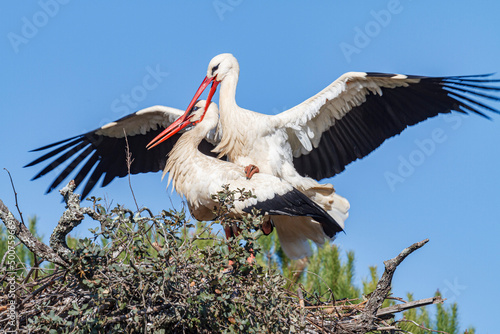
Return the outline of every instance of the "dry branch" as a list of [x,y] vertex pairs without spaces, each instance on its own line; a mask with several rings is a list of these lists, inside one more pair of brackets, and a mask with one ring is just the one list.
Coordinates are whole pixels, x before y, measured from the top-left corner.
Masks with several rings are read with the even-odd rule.
[[393,317],[395,313],[402,312],[411,309],[425,306],[433,304],[443,303],[445,299],[443,299],[440,297],[433,297],[429,298],[423,299],[418,300],[395,305],[383,308],[378,310],[376,315],[379,318]]
[[[355,315],[350,314],[347,316],[328,320],[317,318],[316,323],[317,325],[321,324],[325,327],[332,333],[361,334],[387,327],[383,325],[383,319],[387,318],[388,316],[411,308],[434,303],[442,302],[441,298],[430,298],[414,302],[397,305],[379,310],[390,291],[393,276],[397,267],[407,256],[427,243],[428,239],[423,240],[423,241],[416,243],[405,249],[397,256],[390,260],[384,262],[385,270],[375,289],[370,295],[366,303],[362,308],[360,305],[353,305],[352,309],[359,313]],[[337,308],[345,307],[345,305],[336,305]]]
[[80,224],[86,215],[95,220],[100,221],[102,225],[106,219],[90,208],[80,206],[80,200],[79,195],[73,193],[76,186],[74,181],[70,181],[60,192],[64,199],[67,209],[63,214],[53,232],[50,238],[50,248],[35,237],[34,237],[24,223],[18,221],[3,202],[0,199],[0,218],[4,223],[11,234],[15,236],[32,252],[45,260],[64,267],[68,267],[68,257],[71,252],[66,243],[66,237],[74,228]]
[[57,254],[67,262],[68,262],[68,258],[71,251],[66,243],[66,237],[72,230],[82,222],[85,213],[92,215],[96,213],[88,208],[84,208],[80,207],[80,202],[79,195],[73,193],[76,186],[74,181],[70,181],[64,188],[60,190],[61,195],[63,196],[67,206],[67,210],[63,214],[59,221],[50,238],[50,246]]
[[67,266],[67,262],[52,249],[34,237],[24,223],[18,221],[0,198],[0,218],[3,222],[9,231],[9,235],[14,235],[32,252],[45,260],[63,266]]

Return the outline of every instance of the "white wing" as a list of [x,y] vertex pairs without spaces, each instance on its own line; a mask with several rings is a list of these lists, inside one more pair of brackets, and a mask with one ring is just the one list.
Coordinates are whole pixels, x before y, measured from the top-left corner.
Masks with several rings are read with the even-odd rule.
[[[487,117],[482,111],[500,112],[480,102],[476,98],[481,98],[498,101],[500,88],[488,86],[487,83],[500,81],[496,79],[483,79],[488,75],[443,77],[427,77],[377,73],[348,72],[320,92],[302,103],[274,117],[273,127],[286,128],[294,158],[294,166],[300,174],[318,179],[330,177],[344,170],[345,166],[356,159],[362,158],[377,148],[387,139],[402,132],[406,127],[442,113],[448,113],[453,110],[465,113],[472,112]],[[486,90],[497,95],[488,95]]]
[[[146,145],[162,131],[185,112],[181,110],[163,106],[153,106],[136,112],[87,133],[63,140],[34,150],[39,151],[49,150],[49,152],[24,167],[32,166],[42,162],[50,162],[47,166],[32,179],[36,179],[48,173],[61,165],[67,165],[48,188],[47,193],[55,188],[72,172],[80,168],[74,179],[77,186],[90,174],[82,193],[84,199],[104,174],[102,186],[109,184],[114,178],[127,176],[129,171],[127,164],[127,145],[133,161],[130,167],[130,174],[162,171],[165,166],[168,154],[182,133],[178,133],[165,142],[150,150],[146,150]],[[207,141],[202,141],[199,148],[205,154],[215,156],[211,151],[215,146]]]

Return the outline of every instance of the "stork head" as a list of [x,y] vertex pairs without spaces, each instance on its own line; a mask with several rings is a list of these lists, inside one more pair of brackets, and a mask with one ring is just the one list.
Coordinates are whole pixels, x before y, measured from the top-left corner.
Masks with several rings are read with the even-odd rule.
[[198,100],[193,107],[184,122],[189,124],[185,126],[194,126],[201,122],[201,121],[205,119],[204,123],[213,123],[218,121],[218,109],[216,104],[212,102],[208,103],[208,101],[204,100]]
[[207,102],[205,106],[205,112],[208,107],[215,92],[220,82],[231,72],[237,75],[239,74],[239,65],[236,59],[232,54],[228,53],[224,53],[216,56],[210,61],[207,72],[207,76],[206,76],[196,92],[187,109],[183,117],[182,115],[184,121],[189,111],[195,104],[198,99],[211,82],[212,85],[207,98]]
[[164,141],[185,128],[191,126],[195,126],[200,123],[206,116],[207,120],[204,124],[210,129],[216,125],[218,120],[218,109],[215,103],[210,103],[209,106],[205,100],[196,101],[196,102],[192,108],[187,113],[180,117],[151,141],[145,148],[150,149]]
[[228,53],[224,53],[216,56],[211,60],[208,66],[206,78],[210,78],[215,81],[219,82],[223,81],[227,74],[232,71],[236,71],[236,74],[239,74],[239,65],[237,60],[232,54]]

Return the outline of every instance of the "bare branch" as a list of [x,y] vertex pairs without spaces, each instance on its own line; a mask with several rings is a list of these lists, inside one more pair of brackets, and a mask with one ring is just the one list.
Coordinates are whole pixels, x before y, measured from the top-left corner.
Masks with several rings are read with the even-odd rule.
[[418,300],[395,305],[384,308],[377,311],[377,317],[381,318],[383,317],[392,316],[396,313],[408,310],[413,308],[425,306],[433,304],[443,303],[445,299],[443,299],[440,297],[432,297],[430,298],[422,299]]
[[34,237],[24,223],[18,221],[4,203],[0,199],[0,218],[3,222],[11,234],[16,236],[30,251],[38,255],[45,260],[58,264],[64,267],[68,265],[66,261],[49,247]]
[[79,195],[72,193],[76,187],[75,181],[70,181],[67,186],[60,190],[61,196],[62,194],[67,205],[67,209],[63,214],[59,221],[50,238],[50,247],[60,256],[67,261],[71,251],[66,243],[66,236],[77,226],[81,223],[84,218],[84,213],[80,206]]
[[384,262],[385,270],[375,289],[371,295],[365,308],[364,311],[360,317],[360,323],[368,325],[373,323],[373,321],[376,317],[378,310],[389,293],[391,288],[392,278],[397,267],[407,256],[427,243],[430,239],[426,239],[417,243],[416,243],[405,249],[397,256],[390,260]]
[[[385,270],[375,289],[371,294],[363,308],[361,308],[361,304],[335,306],[334,310],[338,311],[346,308],[356,310],[360,313],[353,316],[341,317],[327,321],[316,319],[316,325],[320,320],[323,328],[329,327],[332,333],[339,333],[360,334],[389,327],[380,325],[383,323],[382,319],[401,311],[415,307],[441,302],[443,301],[440,297],[426,299],[402,304],[389,307],[379,310],[382,304],[390,292],[392,279],[397,266],[410,254],[424,245],[429,240],[427,239],[420,242],[416,243],[405,249],[397,256],[390,260],[384,262]],[[308,318],[310,322],[313,320]]]
[[86,215],[95,220],[101,222],[101,226],[106,223],[106,217],[102,216],[89,207],[80,207],[80,195],[73,192],[76,187],[76,185],[72,179],[64,188],[60,190],[61,195],[62,195],[67,206],[67,210],[63,214],[59,221],[50,238],[50,247],[60,256],[67,261],[71,250],[67,245],[66,240],[66,236],[77,226],[82,222]]

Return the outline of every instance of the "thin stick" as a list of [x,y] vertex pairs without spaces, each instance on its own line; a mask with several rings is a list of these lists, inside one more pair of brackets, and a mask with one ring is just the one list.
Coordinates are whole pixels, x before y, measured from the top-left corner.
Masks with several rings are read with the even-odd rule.
[[4,169],[8,174],[11,182],[12,188],[14,192],[16,207],[19,213],[21,220],[22,223],[25,224],[22,214],[22,213],[18,204],[18,199],[17,192],[14,185],[12,177],[9,171],[5,167]]
[[449,334],[450,333],[442,331],[430,329],[425,327],[425,326],[419,324],[412,320],[409,320],[404,318],[397,321],[398,322],[405,322],[412,323],[416,326],[424,330],[432,332],[445,334]]
[[138,211],[140,210],[135,196],[131,182],[131,177],[130,179],[131,173],[131,164],[133,163],[134,159],[132,159],[132,155],[130,152],[128,140],[125,129],[123,129],[125,139],[126,143],[126,161],[128,173],[128,177],[129,187],[131,191],[137,210]]

